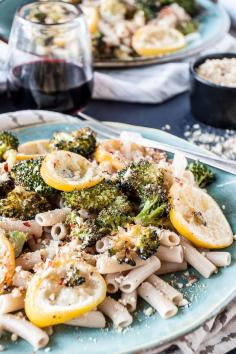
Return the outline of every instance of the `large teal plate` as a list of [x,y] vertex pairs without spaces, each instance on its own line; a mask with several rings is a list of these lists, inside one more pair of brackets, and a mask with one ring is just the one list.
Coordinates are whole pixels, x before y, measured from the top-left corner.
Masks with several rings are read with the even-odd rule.
[[[120,334],[112,329],[101,330],[85,329],[77,329],[63,326],[59,326],[55,329],[55,333],[51,338],[49,345],[53,354],[112,354],[129,353],[168,342],[191,331],[224,308],[236,294],[236,284],[234,280],[236,275],[236,246],[232,245],[228,250],[232,253],[232,263],[230,267],[220,270],[219,273],[207,280],[199,277],[199,281],[190,288],[185,288],[184,292],[186,297],[192,300],[189,308],[181,309],[176,317],[168,320],[163,320],[156,313],[150,317],[144,317],[143,309],[145,305],[141,302],[132,327]],[[218,202],[220,206],[225,205],[225,213],[235,232],[236,226],[236,178],[229,174],[215,170],[218,180],[209,188],[209,192]],[[54,131],[63,130],[72,130],[85,124],[72,120],[66,123],[54,122],[28,127],[18,128],[16,132],[21,142],[42,138],[50,138]],[[37,120],[46,121],[54,119],[65,119],[62,115],[50,113],[50,118],[48,113],[41,111],[39,115],[33,112],[8,114],[0,116],[1,126],[5,128],[26,124],[26,117],[32,116],[31,122],[35,124]],[[186,142],[167,133],[142,127],[135,127],[117,123],[113,125],[120,129],[133,130],[142,133],[145,137],[194,150],[198,149]],[[16,353],[32,354],[31,345],[19,339],[16,344],[11,342],[7,336],[1,343],[7,347],[7,353],[16,354]],[[178,272],[177,277],[178,281],[183,282],[183,275]]]
[[[102,68],[123,67],[123,68],[160,63],[169,62],[175,60],[185,59],[198,53],[208,48],[219,41],[226,33],[229,29],[230,24],[229,17],[220,5],[214,3],[210,0],[196,0],[202,8],[201,14],[197,19],[199,23],[199,29],[200,37],[190,42],[189,43],[186,48],[170,55],[166,55],[161,57],[145,58],[140,57],[129,60],[119,60],[95,61],[95,67]],[[0,37],[6,41],[8,40],[13,19],[16,9],[21,5],[32,2],[34,0],[0,0]]]

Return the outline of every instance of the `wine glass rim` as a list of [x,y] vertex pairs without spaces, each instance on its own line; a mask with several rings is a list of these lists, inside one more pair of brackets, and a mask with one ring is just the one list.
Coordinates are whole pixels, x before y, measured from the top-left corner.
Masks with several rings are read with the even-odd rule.
[[84,15],[79,5],[72,4],[65,1],[56,0],[50,0],[42,1],[41,4],[55,3],[62,4],[62,3],[67,6],[76,10],[75,16],[72,20],[71,18],[59,23],[41,23],[32,21],[29,19],[25,18],[21,15],[21,11],[25,8],[32,6],[34,4],[39,4],[39,1],[36,0],[30,3],[24,4],[18,8],[15,15],[20,21],[34,25],[45,27],[57,26],[69,24],[80,17]]

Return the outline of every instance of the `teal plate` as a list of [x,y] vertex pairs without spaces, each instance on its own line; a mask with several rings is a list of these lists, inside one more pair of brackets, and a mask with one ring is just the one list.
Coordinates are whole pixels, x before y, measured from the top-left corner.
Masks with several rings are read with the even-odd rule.
[[[119,67],[124,68],[168,62],[176,60],[185,59],[207,49],[211,46],[219,41],[226,34],[229,29],[230,24],[229,17],[221,6],[212,2],[211,0],[197,0],[197,2],[202,8],[201,14],[196,18],[199,23],[199,31],[200,37],[195,39],[188,43],[187,47],[173,54],[160,57],[147,58],[139,57],[128,60],[99,60],[94,63],[95,67],[100,68],[110,68]],[[13,19],[15,12],[19,6],[32,2],[34,0],[0,0],[0,36],[4,41],[8,40]]]
[[[62,325],[55,327],[55,332],[48,345],[51,349],[53,354],[112,354],[131,353],[166,343],[195,329],[208,319],[222,310],[236,295],[236,282],[234,281],[236,273],[236,246],[232,245],[228,250],[232,256],[232,265],[220,270],[218,274],[214,275],[209,280],[203,279],[198,273],[199,281],[189,288],[184,288],[185,297],[191,301],[190,306],[179,310],[178,315],[165,321],[156,314],[149,317],[144,316],[143,309],[147,306],[140,300],[139,310],[136,314],[132,326],[120,333],[110,328],[101,330],[76,328]],[[16,132],[21,142],[42,138],[50,138],[53,132],[60,130],[72,130],[85,125],[78,120],[55,113],[39,112],[41,113],[27,112],[1,115],[0,119],[4,128],[27,124],[23,120],[30,117],[33,124],[54,119],[54,122],[46,123],[17,129]],[[216,199],[220,206],[225,205],[225,215],[236,233],[236,192],[236,181],[235,177],[227,173],[216,170],[217,180],[209,189],[209,193]],[[157,130],[114,123],[115,127],[122,130],[131,130],[142,133],[145,137],[193,150],[200,150],[183,140],[164,132]],[[7,335],[0,342],[8,349],[7,353],[16,354],[24,353],[25,354],[32,353],[32,347],[22,339],[13,344]],[[183,282],[184,276],[180,271],[176,276],[177,282]],[[66,119],[71,122],[62,123]],[[194,274],[193,270],[189,271]]]

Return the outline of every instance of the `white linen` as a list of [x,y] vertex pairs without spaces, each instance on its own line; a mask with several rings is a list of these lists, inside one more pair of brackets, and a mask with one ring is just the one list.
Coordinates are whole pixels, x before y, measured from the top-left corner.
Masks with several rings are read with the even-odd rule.
[[[98,99],[104,99],[120,101],[144,103],[149,103],[154,104],[163,102],[178,94],[182,93],[188,90],[189,86],[189,62],[176,62],[174,63],[170,63],[139,68],[134,68],[126,70],[108,70],[96,71],[95,74],[93,98]],[[0,91],[5,89],[6,74],[7,52],[8,46],[4,43],[0,41]],[[231,51],[236,51],[236,39],[230,35],[226,35],[224,39],[205,53]]]

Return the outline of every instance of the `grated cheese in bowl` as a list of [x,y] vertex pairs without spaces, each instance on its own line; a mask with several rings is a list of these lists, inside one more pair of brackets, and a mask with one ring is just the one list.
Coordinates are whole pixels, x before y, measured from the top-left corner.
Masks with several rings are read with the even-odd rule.
[[211,59],[208,59],[196,68],[196,71],[199,76],[208,81],[217,85],[229,87],[236,87],[236,57],[234,58]]

